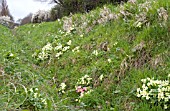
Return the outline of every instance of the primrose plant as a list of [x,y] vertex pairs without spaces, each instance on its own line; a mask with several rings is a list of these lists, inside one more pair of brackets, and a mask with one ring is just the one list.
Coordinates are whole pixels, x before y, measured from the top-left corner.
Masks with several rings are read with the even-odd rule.
[[51,43],[47,43],[41,50],[40,52],[36,52],[31,56],[38,59],[37,60],[43,61],[44,60],[48,59],[50,56],[51,52],[53,49],[52,44]]
[[24,105],[27,106],[32,106],[35,108],[33,109],[40,110],[41,109],[45,109],[47,105],[47,101],[45,97],[44,99],[44,95],[40,93],[39,89],[37,88],[30,88],[27,92],[27,98]]
[[153,77],[152,79],[150,78],[143,79],[141,80],[143,84],[141,88],[137,88],[137,91],[136,96],[147,100],[151,102],[149,103],[161,105],[164,109],[170,109],[170,83],[169,81],[170,77],[170,73],[168,76],[168,80],[155,80]]
[[[55,40],[53,43],[47,43],[42,49],[35,52],[32,56],[34,58],[39,61],[42,61],[47,60],[51,58],[53,53],[55,53],[55,58],[58,58],[59,59],[62,55],[70,50],[70,46],[72,45],[72,41],[70,39],[68,42],[64,43],[57,42],[57,44]],[[75,49],[73,50],[76,51],[79,49],[77,48]]]
[[92,79],[93,78],[89,77],[89,75],[86,75],[78,79],[76,86],[75,85],[76,91],[79,95],[79,99],[76,99],[76,101],[80,102],[80,100],[84,95],[89,94],[92,90],[92,85],[91,87],[92,83]]
[[60,92],[58,93],[64,94],[65,93],[66,85],[64,82],[59,85],[60,86],[58,90]]
[[72,43],[72,41],[70,39],[66,44],[62,45],[61,43],[57,43],[57,45],[54,49],[54,50],[56,53],[55,57],[59,59],[61,56],[69,50]]

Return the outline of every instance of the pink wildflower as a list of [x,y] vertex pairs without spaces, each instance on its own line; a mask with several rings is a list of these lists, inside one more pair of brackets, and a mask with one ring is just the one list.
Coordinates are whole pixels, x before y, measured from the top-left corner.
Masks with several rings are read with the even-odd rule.
[[83,90],[86,91],[87,91],[87,87],[83,87]]

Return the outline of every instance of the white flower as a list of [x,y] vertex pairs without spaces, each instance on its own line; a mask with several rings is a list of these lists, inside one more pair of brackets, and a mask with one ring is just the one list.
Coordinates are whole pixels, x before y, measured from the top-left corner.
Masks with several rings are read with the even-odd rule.
[[32,94],[33,93],[33,89],[32,88],[29,90]]
[[38,94],[39,93],[34,93],[34,98],[37,98]]
[[155,85],[155,81],[151,79],[147,84],[147,86],[153,85],[151,86]]
[[67,45],[71,45],[72,41],[70,39],[67,43]]
[[79,52],[79,50],[80,46],[75,47],[72,51],[73,52]]
[[141,97],[141,94],[139,93],[137,93],[137,97]]
[[136,26],[137,27],[141,28],[142,24],[141,22],[138,22]]
[[146,97],[146,100],[149,100],[150,98],[148,94]]
[[71,46],[65,46],[62,51],[64,52],[68,50],[70,47]]
[[32,53],[32,57],[35,58],[37,55],[36,51],[33,55]]
[[84,95],[84,93],[80,93],[80,97],[81,99]]
[[81,79],[81,84],[86,84],[85,80],[82,78]]
[[92,79],[92,78],[89,77],[89,75],[86,75],[82,77],[78,80],[77,84],[84,84],[89,85]]
[[47,43],[47,45],[45,45],[42,49],[42,51],[51,51],[53,48],[51,43]]
[[158,95],[158,101],[161,101],[159,100],[164,99],[164,93],[163,92],[159,92]]
[[104,77],[103,75],[104,74],[100,75],[99,80],[102,81]]
[[147,84],[148,88],[151,84],[149,81]]
[[142,98],[143,97],[149,96],[148,95],[147,91],[143,90],[144,91],[141,91]]
[[94,50],[92,54],[96,55],[97,56],[98,55],[98,51],[96,50]]
[[10,53],[9,57],[13,57],[15,55],[12,53]]
[[55,57],[60,57],[63,53],[62,52],[58,52]]
[[137,92],[140,92],[142,90],[139,88],[137,88]]
[[65,83],[61,83],[60,85],[61,89],[65,90],[64,89],[66,88],[66,84]]
[[85,93],[88,94],[92,92],[93,90],[92,89],[88,91]]
[[170,78],[170,74],[168,74],[168,78]]
[[42,101],[46,106],[47,104],[47,103],[46,99],[42,99]]
[[164,105],[164,109],[167,109],[168,107],[165,103]]
[[167,87],[163,87],[162,90],[163,91],[167,91]]
[[149,82],[151,79],[147,77],[148,78],[146,78]]
[[116,42],[112,45],[116,46],[118,43],[119,42]]
[[141,89],[139,88],[137,88],[137,94],[136,92],[137,97],[141,97],[141,93],[140,95]]
[[62,48],[62,44],[60,43],[59,42],[55,48],[55,50],[61,50]]
[[146,79],[142,79],[140,80],[144,83],[146,83]]
[[159,80],[155,80],[155,84],[160,84],[163,83]]
[[148,88],[144,83],[142,86],[143,90],[147,90]]
[[86,74],[83,78],[89,80],[93,79],[89,77],[90,76]]
[[137,97],[141,97],[141,94],[139,93],[137,93]]
[[168,86],[169,85],[169,81],[165,80],[164,82],[163,80],[161,85],[164,86]]
[[169,100],[170,99],[170,95],[168,95]]
[[168,99],[170,98],[166,97],[164,98],[165,102],[168,102],[170,100]]
[[66,88],[66,84],[65,83],[61,83],[60,86],[59,91],[62,91],[60,92],[65,93],[65,91],[64,91]]
[[108,59],[108,62],[111,63],[112,62],[111,59]]
[[83,34],[81,34],[80,37],[83,37]]

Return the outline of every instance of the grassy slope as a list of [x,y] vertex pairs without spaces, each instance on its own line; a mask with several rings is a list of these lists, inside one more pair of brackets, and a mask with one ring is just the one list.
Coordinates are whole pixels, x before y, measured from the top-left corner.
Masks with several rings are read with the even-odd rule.
[[[170,43],[170,19],[166,20],[160,20],[158,16],[157,9],[164,7],[170,14],[170,1],[156,0],[156,3],[152,2],[148,12],[143,8],[139,11],[140,4],[145,2],[140,0],[137,4],[132,4],[128,3],[122,6],[116,6],[109,5],[104,9],[97,9],[87,14],[82,15],[78,14],[72,16],[72,21],[71,26],[74,25],[74,30],[68,35],[63,29],[63,21],[66,21],[66,17],[59,21],[49,23],[33,24],[25,25],[11,31],[1,26],[0,35],[0,41],[2,41],[0,45],[0,71],[0,102],[2,102],[0,105],[1,110],[22,109],[35,109],[27,99],[27,93],[25,92],[25,88],[29,89],[33,87],[37,87],[44,98],[47,98],[48,102],[47,108],[44,110],[81,110],[104,110],[102,111],[111,110],[126,110],[149,111],[164,110],[159,106],[154,106],[150,107],[150,105],[147,101],[141,100],[135,96],[136,88],[141,85],[141,79],[148,77],[154,77],[158,79],[166,79],[167,76],[170,70],[170,49],[169,51]],[[55,47],[57,42],[58,43],[66,44],[70,39],[72,42],[70,49],[66,52],[58,59],[55,57],[56,51],[54,50],[50,52],[49,58],[43,61],[37,61],[37,58],[33,58],[32,56],[36,51],[38,52],[49,42]],[[93,78],[91,85],[93,91],[82,98],[80,103],[74,100],[79,97],[75,90],[75,87],[77,80],[86,74]],[[142,12],[146,12],[146,18],[147,22],[142,24],[141,27],[134,23],[139,20],[134,17]],[[67,86],[64,94],[58,93],[59,86],[63,81]],[[118,15],[118,19],[107,20],[107,11]],[[101,24],[96,22],[102,18],[100,14],[102,14],[106,11],[106,22]],[[78,46],[80,46],[79,52],[72,52],[71,50]],[[104,76],[104,80],[100,82],[99,77],[103,74]],[[97,50],[99,54],[96,57],[93,53],[94,50]],[[87,23],[87,26],[83,26],[83,23]],[[145,43],[143,44],[140,49],[139,44]],[[107,45],[103,46],[103,45],[106,41]],[[121,12],[125,13],[125,15],[119,13]],[[107,47],[107,51],[103,50]],[[11,52],[14,56],[10,56]],[[107,61],[111,58],[111,62]]]

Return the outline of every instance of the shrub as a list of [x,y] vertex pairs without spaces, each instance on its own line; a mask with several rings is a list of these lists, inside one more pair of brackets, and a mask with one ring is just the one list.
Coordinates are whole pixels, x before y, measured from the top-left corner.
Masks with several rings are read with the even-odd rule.
[[30,14],[23,18],[20,23],[22,25],[29,23],[31,23],[32,15],[34,15],[30,13]]
[[64,16],[68,16],[70,14],[78,13],[82,13],[92,11],[90,10],[97,8],[95,7],[100,7],[104,5],[104,4],[108,4],[111,3],[116,4],[122,2],[127,2],[127,0],[54,0],[57,5],[53,8],[52,8],[51,12],[53,16],[53,20],[55,18],[60,18]]
[[0,24],[1,24],[9,28],[12,28],[13,24],[13,21],[11,21],[9,16],[1,16],[0,19]]
[[40,10],[39,11],[33,14],[32,17],[31,22],[34,23],[38,23],[50,21],[50,11]]

